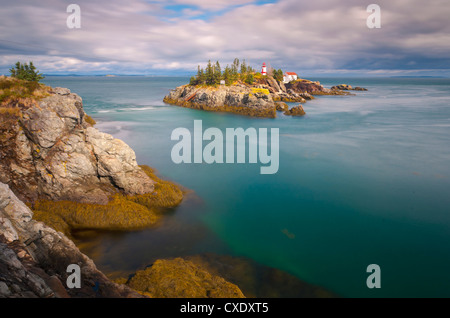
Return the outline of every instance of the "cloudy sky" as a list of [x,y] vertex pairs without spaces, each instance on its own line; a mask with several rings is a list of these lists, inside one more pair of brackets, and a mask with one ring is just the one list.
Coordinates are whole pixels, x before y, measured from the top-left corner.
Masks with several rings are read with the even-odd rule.
[[[126,1],[112,0],[27,0],[0,0],[0,74],[7,74],[9,67],[17,61],[34,61],[41,72],[48,74],[109,74],[182,75],[195,73],[198,63],[203,65],[209,60],[220,60],[222,65],[230,64],[235,57],[245,60],[257,69],[264,61],[275,67],[305,75],[347,75],[400,76],[417,75],[450,76],[450,4],[448,0],[367,0],[307,0],[130,0]],[[81,7],[81,29],[68,29],[66,22],[69,14],[65,11],[72,2]],[[368,29],[366,22],[370,14],[365,10],[373,2],[381,7],[381,29]]]

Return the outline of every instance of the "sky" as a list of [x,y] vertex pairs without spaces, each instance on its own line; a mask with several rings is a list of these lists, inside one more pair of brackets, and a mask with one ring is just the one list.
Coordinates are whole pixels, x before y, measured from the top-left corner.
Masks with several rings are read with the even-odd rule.
[[[137,75],[194,75],[198,65],[205,66],[208,60],[219,61],[224,67],[238,57],[258,70],[264,61],[271,66],[303,75],[344,76],[450,76],[450,2],[446,0],[367,0],[308,0],[130,0],[126,1],[112,0],[13,0],[0,0],[0,74],[9,74],[9,68],[17,61],[32,61],[42,73],[92,75],[108,74]],[[369,4],[377,4],[381,10],[381,28],[369,28],[366,21],[372,13],[366,11]],[[80,6],[80,28],[69,28],[66,21],[72,12],[68,13],[67,8],[72,3]]]

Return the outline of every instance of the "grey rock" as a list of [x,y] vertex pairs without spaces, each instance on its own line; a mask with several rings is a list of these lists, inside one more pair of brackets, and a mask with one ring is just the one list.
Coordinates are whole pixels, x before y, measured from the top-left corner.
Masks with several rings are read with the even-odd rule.
[[55,94],[62,95],[67,95],[71,94],[71,91],[68,89],[66,88],[56,87],[52,89]]
[[5,282],[0,281],[0,295],[8,296],[12,293],[11,292],[9,288],[6,284]]
[[[84,112],[81,98],[67,89],[58,87],[53,89],[49,96],[23,110],[20,124],[15,125],[9,130],[16,135],[11,150],[4,148],[0,149],[0,169],[1,175],[0,180],[9,184],[13,190],[22,200],[33,202],[38,199],[65,200],[106,204],[110,195],[118,192],[130,195],[150,193],[154,191],[154,182],[142,170],[138,165],[134,151],[122,141],[114,138],[110,135],[100,132],[84,122]],[[218,96],[217,99],[224,98],[226,96]]]
[[[0,297],[22,297],[27,298],[46,297],[142,297],[127,287],[113,283],[97,269],[93,261],[79,251],[75,244],[64,235],[29,217],[32,213],[27,206],[17,198],[7,185],[0,183],[0,200],[2,204],[0,210],[0,220],[9,220],[0,224]],[[66,271],[69,264],[79,264],[81,271],[82,289],[67,289],[64,284],[69,274]],[[17,238],[13,241],[5,239],[5,233],[17,233]],[[96,281],[100,288],[94,292],[93,287]]]

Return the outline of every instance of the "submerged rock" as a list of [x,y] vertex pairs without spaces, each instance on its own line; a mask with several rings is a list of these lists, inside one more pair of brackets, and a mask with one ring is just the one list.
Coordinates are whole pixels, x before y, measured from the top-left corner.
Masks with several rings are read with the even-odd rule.
[[321,287],[307,283],[288,273],[278,269],[262,265],[250,259],[242,257],[237,257],[209,253],[187,257],[185,259],[206,270],[213,275],[217,275],[238,286],[247,298],[321,298],[337,297],[337,295]]

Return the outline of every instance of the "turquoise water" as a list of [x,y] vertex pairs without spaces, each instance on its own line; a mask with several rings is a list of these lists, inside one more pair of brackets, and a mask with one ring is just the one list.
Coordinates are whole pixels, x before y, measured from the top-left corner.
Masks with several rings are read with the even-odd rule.
[[[450,79],[347,79],[317,78],[327,87],[342,83],[366,87],[369,91],[346,97],[324,96],[303,104],[307,116],[300,118],[287,117],[281,114],[275,119],[257,119],[228,114],[206,112],[164,105],[162,99],[170,89],[188,82],[187,78],[153,77],[48,77],[44,81],[48,85],[67,87],[83,97],[85,111],[98,121],[97,127],[127,142],[136,152],[139,163],[154,166],[165,178],[173,180],[194,191],[181,206],[167,216],[159,228],[133,233],[102,233],[80,238],[80,242],[92,242],[86,250],[96,261],[99,268],[107,272],[124,271],[132,272],[159,258],[189,255],[205,252],[221,253],[248,257],[260,263],[287,271],[306,281],[323,286],[345,297],[450,297]],[[194,120],[202,120],[205,128],[280,128],[280,168],[276,175],[259,175],[260,164],[209,165],[205,164],[173,164],[170,155],[175,142],[170,139],[172,130],[181,126],[192,130]],[[366,287],[366,269],[369,264],[378,264],[381,268],[381,289],[371,290]]]

